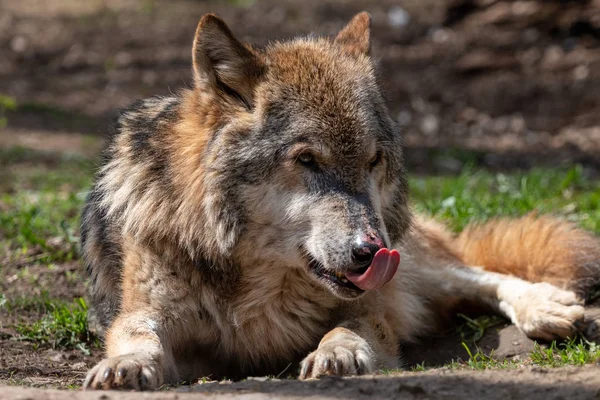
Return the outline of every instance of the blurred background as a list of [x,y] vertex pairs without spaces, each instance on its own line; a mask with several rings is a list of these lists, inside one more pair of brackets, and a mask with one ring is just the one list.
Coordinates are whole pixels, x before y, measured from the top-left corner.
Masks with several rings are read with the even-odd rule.
[[3,97],[2,125],[12,134],[39,133],[51,137],[54,132],[104,133],[115,110],[141,97],[172,92],[191,83],[190,50],[196,23],[205,12],[217,12],[241,39],[259,44],[303,34],[333,35],[358,11],[367,10],[373,17],[373,54],[379,61],[382,80],[393,113],[405,131],[409,162],[413,167],[459,171],[466,158],[494,167],[528,167],[537,163],[581,162],[592,165],[600,165],[600,0],[546,1],[452,0],[384,0],[380,1],[242,0],[203,1],[195,0],[0,0],[0,93]]

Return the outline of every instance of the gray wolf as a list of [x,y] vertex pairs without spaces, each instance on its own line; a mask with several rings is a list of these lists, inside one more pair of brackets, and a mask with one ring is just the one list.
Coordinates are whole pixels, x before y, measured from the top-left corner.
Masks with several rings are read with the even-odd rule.
[[201,376],[239,378],[250,375],[277,374],[293,364],[302,379],[331,375],[365,374],[400,365],[399,345],[436,330],[444,318],[466,305],[493,310],[507,317],[530,337],[544,339],[565,338],[584,326],[586,311],[583,300],[600,275],[600,243],[596,237],[568,223],[546,216],[494,221],[470,227],[456,237],[439,224],[411,212],[403,158],[402,137],[388,111],[378,85],[370,52],[370,16],[361,12],[333,39],[299,38],[258,49],[238,41],[222,20],[206,14],[198,25],[192,50],[194,85],[174,97],[143,99],[121,113],[82,215],[82,250],[89,277],[89,296],[98,321],[105,329],[106,358],[89,371],[84,387],[95,389],[156,389],[165,383],[192,382]]

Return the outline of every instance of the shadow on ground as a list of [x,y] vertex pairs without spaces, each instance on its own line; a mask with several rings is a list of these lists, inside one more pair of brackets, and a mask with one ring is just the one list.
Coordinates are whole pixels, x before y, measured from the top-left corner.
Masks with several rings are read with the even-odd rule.
[[7,398],[25,397],[40,400],[69,399],[100,399],[104,400],[117,399],[129,400],[146,399],[163,399],[167,400],[197,398],[199,394],[218,399],[235,398],[278,398],[297,399],[301,398],[328,399],[354,398],[359,399],[390,399],[394,398],[411,399],[489,399],[526,398],[530,400],[567,399],[594,399],[600,397],[600,377],[597,367],[569,368],[558,370],[526,369],[505,371],[502,375],[488,370],[475,374],[469,371],[438,371],[434,374],[426,372],[416,373],[402,373],[392,376],[372,376],[357,378],[340,378],[328,377],[315,381],[303,382],[292,380],[279,380],[251,379],[236,383],[210,383],[155,393],[59,391],[53,390],[26,389],[15,387],[4,387],[0,389]]

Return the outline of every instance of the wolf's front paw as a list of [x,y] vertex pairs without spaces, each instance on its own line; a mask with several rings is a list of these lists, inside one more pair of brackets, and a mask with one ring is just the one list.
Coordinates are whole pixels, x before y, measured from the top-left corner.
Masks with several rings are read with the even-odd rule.
[[352,332],[343,328],[336,328],[322,341],[317,350],[308,355],[301,363],[300,379],[316,378],[326,375],[352,375],[372,373],[375,369],[375,359],[373,351],[367,342],[359,336]]
[[573,292],[560,289],[548,283],[537,283],[524,286],[513,287],[512,293],[503,296],[508,302],[501,302],[500,307],[505,307],[514,323],[531,338],[549,340],[573,337],[583,324],[584,320],[584,314],[583,301]]
[[147,356],[142,354],[133,353],[117,357],[109,358],[103,360],[90,370],[83,385],[83,389],[103,389],[107,390],[114,389],[154,390],[159,388],[163,382],[163,373],[161,365]]

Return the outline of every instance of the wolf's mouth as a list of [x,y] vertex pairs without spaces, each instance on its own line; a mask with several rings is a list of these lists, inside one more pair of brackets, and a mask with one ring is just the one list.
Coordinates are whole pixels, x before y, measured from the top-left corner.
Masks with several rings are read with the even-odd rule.
[[311,257],[308,265],[310,271],[317,279],[342,296],[348,295],[354,298],[368,290],[378,289],[390,282],[396,273],[400,262],[400,255],[398,251],[393,249],[381,248],[377,252],[373,258],[370,265],[354,271],[350,270],[343,272],[339,272],[325,268],[325,266]]
[[[362,293],[365,291],[359,288],[346,278],[345,274],[341,272],[331,271],[327,269],[319,262],[313,259],[309,263],[309,268],[318,278],[326,283],[333,284],[337,286],[352,290],[358,293]],[[356,272],[362,273],[368,269],[368,267],[364,267],[363,269]]]

